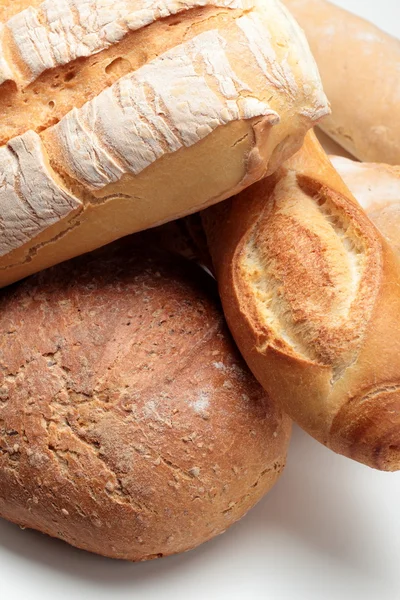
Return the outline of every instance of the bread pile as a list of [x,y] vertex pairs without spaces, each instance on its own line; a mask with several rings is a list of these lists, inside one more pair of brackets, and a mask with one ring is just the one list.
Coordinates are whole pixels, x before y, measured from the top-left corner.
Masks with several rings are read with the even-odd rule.
[[[358,158],[399,164],[398,123],[376,87],[361,112],[356,109],[360,77],[374,81],[375,65],[361,68],[369,26],[321,0],[284,0],[305,29],[322,74],[328,100],[305,36],[289,12],[278,0],[206,0],[134,2],[130,0],[5,0],[0,8],[0,290],[0,516],[25,527],[36,529],[81,548],[113,558],[145,560],[188,550],[219,534],[245,514],[275,484],[285,464],[292,419],[328,448],[372,467],[389,471],[400,469],[400,209],[400,167],[356,162],[326,155],[311,130],[318,123]],[[380,59],[395,70],[398,42],[379,33]],[[344,23],[352,33],[349,56],[337,44],[337,23]],[[174,220],[201,211],[189,221]],[[331,42],[337,50],[332,69]],[[351,85],[340,74],[347,70]]]

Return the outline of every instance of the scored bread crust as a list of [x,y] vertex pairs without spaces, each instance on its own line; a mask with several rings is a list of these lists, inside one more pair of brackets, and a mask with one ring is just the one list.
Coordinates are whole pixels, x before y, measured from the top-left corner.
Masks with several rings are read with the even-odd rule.
[[222,0],[151,3],[67,0],[48,0],[39,6],[10,16],[2,31],[2,60],[13,72],[0,88],[0,129],[4,146],[0,148],[0,167],[3,173],[0,185],[0,225],[2,236],[0,251],[0,286],[139,230],[188,214],[231,195],[273,170],[299,147],[307,130],[329,110],[316,67],[303,34],[284,7],[275,0]]
[[400,164],[400,121],[399,117],[400,79],[399,75],[400,57],[400,40],[396,39],[364,19],[326,0],[283,0],[306,33],[311,49],[319,67],[324,87],[332,106],[332,113],[320,124],[323,131],[354,156],[363,161],[388,163],[395,165]]
[[222,315],[214,282],[200,267],[153,246],[160,232],[152,236],[136,236],[50,269],[0,293],[0,516],[25,527],[37,529],[78,547],[110,557],[132,560],[144,560],[188,550],[220,533],[246,513],[275,483],[285,463],[291,427],[289,418],[267,396],[251,374],[232,341]]
[[343,179],[354,196],[380,231],[385,237],[393,249],[400,255],[400,167],[377,163],[361,163],[338,156],[331,156],[330,160]]
[[32,7],[31,3],[23,10],[13,15],[2,27],[2,58],[0,74],[0,84],[10,80],[23,86],[33,82],[45,71],[70,63],[77,59],[94,55],[121,41],[130,32],[139,30],[157,21],[203,6],[246,10],[252,8],[252,0],[155,0],[151,3],[127,0],[45,0],[36,7]]
[[385,470],[400,469],[400,261],[367,217],[332,166],[313,134],[308,134],[304,147],[274,175],[254,185],[234,198],[203,213],[203,220],[227,321],[242,353],[253,372],[273,399],[278,400],[291,417],[319,441],[336,451],[373,467]]

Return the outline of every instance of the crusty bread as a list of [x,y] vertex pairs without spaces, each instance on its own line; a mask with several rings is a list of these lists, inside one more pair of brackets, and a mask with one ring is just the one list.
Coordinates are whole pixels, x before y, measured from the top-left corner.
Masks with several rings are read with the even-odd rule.
[[145,233],[45,271],[0,293],[0,515],[22,526],[34,528],[92,552],[123,559],[143,560],[187,550],[218,534],[246,513],[273,485],[284,466],[290,432],[290,419],[271,402],[249,371],[233,344],[224,322],[213,279],[195,265],[163,251],[149,249],[154,238]]
[[398,470],[400,464],[400,262],[357,203],[333,167],[313,134],[309,134],[303,148],[274,175],[256,184],[231,200],[206,210],[203,218],[227,321],[245,359],[272,399],[279,401],[291,417],[313,436],[335,451],[382,470]]
[[338,156],[330,156],[331,161],[352,193],[368,215],[398,254],[400,254],[400,167],[391,166],[385,164],[361,163]]
[[286,5],[304,29],[319,68],[326,93],[332,105],[332,115],[322,122],[321,126],[324,131],[354,156],[364,161],[381,162],[392,164],[400,164],[400,122],[399,113],[400,91],[400,41],[385,33],[369,22],[325,0],[283,0]]
[[128,234],[188,214],[227,197],[269,173],[300,146],[307,130],[329,111],[316,66],[300,28],[278,0],[207,0],[167,1],[101,0],[47,0],[38,6],[27,8],[31,2],[6,1],[2,11],[7,21],[0,28],[0,142],[0,287],[38,270],[93,249]]

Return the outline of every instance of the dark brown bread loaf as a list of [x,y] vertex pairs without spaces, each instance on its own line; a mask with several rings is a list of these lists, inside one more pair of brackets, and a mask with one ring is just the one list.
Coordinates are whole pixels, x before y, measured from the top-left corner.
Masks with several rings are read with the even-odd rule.
[[285,464],[291,422],[266,396],[241,359],[227,331],[217,299],[213,280],[197,266],[163,251],[148,250],[148,237],[137,237],[50,269],[0,293],[0,516],[26,527],[34,528],[87,550],[115,558],[143,560],[187,550],[218,534],[246,513],[273,485]]

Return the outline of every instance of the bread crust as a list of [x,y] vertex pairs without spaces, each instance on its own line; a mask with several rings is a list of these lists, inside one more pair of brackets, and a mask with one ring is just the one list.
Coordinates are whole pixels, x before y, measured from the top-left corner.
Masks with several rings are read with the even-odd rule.
[[[4,82],[0,89],[0,169],[5,175],[0,187],[0,227],[7,233],[0,248],[0,286],[5,286],[25,276],[129,234],[187,215],[236,193],[278,167],[281,162],[299,148],[307,130],[329,111],[315,64],[302,33],[284,7],[275,0],[200,0],[139,3],[129,0],[82,3],[77,0],[47,0],[41,5],[12,15],[1,31],[0,66],[4,71]],[[45,185],[52,192],[43,198],[37,185],[29,195],[18,183],[29,179],[43,164]],[[21,152],[27,145],[36,147],[28,162],[22,163]],[[67,194],[70,198],[61,211],[56,209]]]
[[400,255],[400,167],[377,163],[361,163],[337,156],[330,156],[331,162],[339,173],[354,196],[380,231],[385,237],[393,249]]
[[369,220],[332,166],[313,134],[309,134],[302,149],[273,176],[256,184],[232,199],[203,213],[203,220],[227,321],[242,353],[253,372],[273,399],[279,401],[290,416],[314,437],[337,452],[379,469],[396,470],[400,468],[400,266],[398,258]]
[[151,246],[155,236],[136,236],[47,271],[0,293],[0,516],[25,527],[37,529],[78,547],[110,557],[138,561],[188,550],[220,533],[246,513],[275,483],[284,465],[290,434],[290,419],[269,399],[250,373],[230,338],[220,308],[213,280],[194,264]]
[[400,62],[400,40],[387,34],[371,23],[325,0],[282,0],[305,31],[312,51],[319,67],[324,87],[332,107],[332,113],[320,125],[323,131],[354,156],[363,161],[388,163],[394,165],[400,164],[400,121],[398,117],[400,92],[399,66]]

